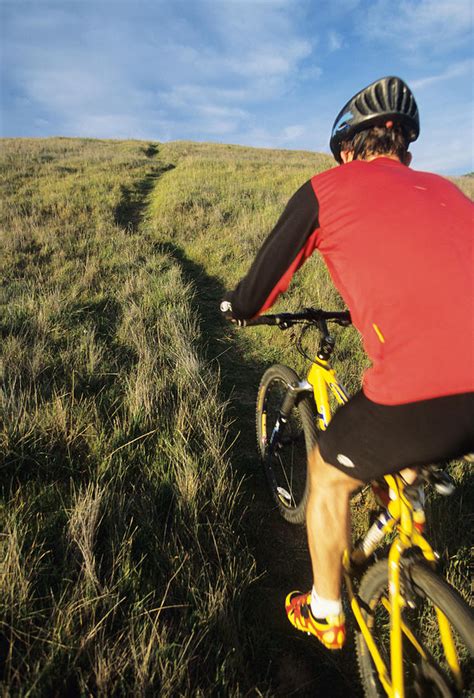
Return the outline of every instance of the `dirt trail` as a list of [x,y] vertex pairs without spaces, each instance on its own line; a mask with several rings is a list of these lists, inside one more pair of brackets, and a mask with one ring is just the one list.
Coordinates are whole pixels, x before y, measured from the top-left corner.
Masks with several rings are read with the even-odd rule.
[[[233,428],[237,440],[232,455],[232,463],[235,470],[246,474],[245,490],[250,507],[245,524],[247,538],[254,552],[260,577],[251,591],[249,606],[256,629],[263,628],[269,639],[263,643],[256,658],[261,676],[268,675],[274,695],[289,696],[358,696],[358,679],[352,640],[342,653],[331,653],[320,646],[315,640],[297,632],[289,625],[284,609],[284,600],[288,592],[295,589],[307,590],[312,586],[311,570],[304,526],[294,526],[282,520],[267,492],[265,478],[261,470],[256,448],[254,415],[256,392],[260,377],[267,366],[252,366],[239,356],[236,348],[234,357],[231,350],[221,360],[222,373],[225,397],[231,399],[230,414],[235,421]],[[221,295],[212,298],[216,307]]]
[[[234,444],[230,455],[231,465],[240,481],[244,477],[244,501],[247,508],[242,525],[245,537],[256,559],[258,579],[249,590],[244,625],[252,646],[246,647],[250,673],[261,690],[269,690],[268,696],[356,697],[361,696],[352,639],[341,653],[330,653],[314,640],[294,630],[288,622],[284,610],[284,600],[287,592],[296,588],[306,589],[311,587],[311,572],[304,527],[287,524],[276,511],[267,491],[265,479],[258,462],[255,440],[255,395],[260,378],[267,365],[249,362],[246,356],[244,335],[239,336],[219,317],[218,306],[225,289],[220,280],[189,256],[189,250],[170,239],[156,240],[162,252],[166,252],[178,262],[186,279],[195,287],[195,312],[200,319],[202,335],[205,339],[199,351],[219,368],[223,399],[229,401],[228,414],[230,422],[229,442]],[[164,171],[159,162],[159,150],[152,154],[157,169],[140,185],[142,206],[133,211],[137,222],[145,215],[148,195],[156,184],[156,180]],[[256,691],[251,695],[262,695]]]
[[216,311],[224,290],[218,280],[208,275],[202,267],[186,257],[184,251],[171,243],[161,246],[178,261],[187,279],[193,282],[196,289],[196,311],[202,319],[201,329],[206,341],[205,351],[210,361],[219,357],[223,398],[229,401],[228,415],[232,423],[229,441],[234,443],[231,455],[231,463],[240,480],[244,475],[244,499],[248,508],[243,523],[246,538],[255,555],[259,579],[249,591],[248,606],[248,622],[250,634],[259,638],[259,644],[249,649],[255,676],[270,683],[273,695],[290,696],[357,696],[357,678],[352,641],[342,653],[331,654],[311,639],[292,629],[287,620],[284,610],[284,600],[287,592],[295,588],[308,589],[311,585],[311,572],[304,527],[290,525],[280,517],[267,493],[265,478],[259,467],[255,441],[254,408],[256,391],[260,377],[266,366],[248,363],[240,346],[229,337],[229,328],[224,326]]

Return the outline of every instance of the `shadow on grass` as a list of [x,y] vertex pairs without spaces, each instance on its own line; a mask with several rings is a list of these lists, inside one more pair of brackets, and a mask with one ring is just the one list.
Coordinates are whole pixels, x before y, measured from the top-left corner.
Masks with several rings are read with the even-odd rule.
[[[114,219],[117,224],[126,229],[136,229],[141,223],[146,206],[148,196],[154,188],[158,179],[166,172],[174,169],[175,165],[171,164],[154,166],[150,172],[146,174],[144,178],[135,183],[131,187],[122,186],[122,196],[120,201],[114,212]],[[158,152],[158,147],[151,144],[145,152],[148,157],[153,158]]]
[[[117,341],[117,329],[121,321],[123,310],[113,291],[103,297],[72,300],[61,307],[55,318],[54,332],[49,332],[47,349],[51,358],[29,386],[29,367],[25,366],[24,374],[21,378],[21,391],[33,394],[39,405],[38,416],[22,425],[11,419],[5,426],[5,443],[0,456],[1,490],[5,496],[12,496],[16,489],[31,481],[48,483],[72,479],[77,483],[86,481],[96,466],[96,455],[91,453],[88,434],[84,431],[70,443],[71,435],[57,426],[59,418],[55,418],[50,403],[54,396],[62,396],[64,406],[73,421],[78,417],[75,411],[76,403],[96,397],[95,405],[101,424],[109,424],[122,396],[123,386],[117,377],[128,373],[137,360],[133,350]],[[144,178],[129,187],[122,187],[122,196],[115,210],[115,222],[125,228],[138,226],[145,209],[149,192],[154,188],[157,179],[174,165],[161,165],[157,162]],[[88,370],[82,364],[78,370],[74,369],[73,343],[80,345],[86,332],[91,332],[105,350],[102,371]],[[1,338],[27,334],[33,356],[37,335],[36,322],[28,317],[12,315],[7,321],[0,323]],[[47,269],[52,253],[42,258],[42,247],[33,241],[23,249],[16,268],[11,272],[13,277],[21,275],[33,259]],[[158,153],[158,145],[150,144],[144,152],[151,159]],[[124,440],[134,438],[134,433],[122,435]],[[64,400],[64,395],[71,395],[75,400],[68,402]],[[18,386],[13,386],[11,393],[18,392]],[[49,423],[43,414],[48,410],[48,415]]]
[[244,476],[243,501],[248,507],[242,524],[243,532],[256,558],[258,579],[249,590],[243,611],[242,630],[249,636],[248,662],[253,668],[254,678],[259,687],[268,683],[272,695],[317,696],[359,696],[355,651],[351,640],[343,651],[334,655],[290,627],[284,611],[284,600],[287,592],[295,588],[311,588],[311,572],[304,528],[292,526],[281,519],[268,494],[264,475],[259,465],[255,440],[255,399],[260,377],[269,364],[249,363],[239,342],[235,341],[235,333],[247,331],[234,329],[220,316],[219,303],[226,289],[218,279],[207,274],[204,268],[187,257],[183,249],[170,242],[157,243],[157,251],[170,255],[180,266],[186,281],[191,281],[196,290],[194,309],[201,321],[202,344],[199,348],[201,355],[218,364],[224,400],[229,400],[228,415],[230,421],[229,442],[234,444],[230,453],[230,463],[239,481]]
[[144,154],[148,157],[151,158],[155,157],[157,155],[159,148],[157,143],[150,143],[144,148],[143,149]]

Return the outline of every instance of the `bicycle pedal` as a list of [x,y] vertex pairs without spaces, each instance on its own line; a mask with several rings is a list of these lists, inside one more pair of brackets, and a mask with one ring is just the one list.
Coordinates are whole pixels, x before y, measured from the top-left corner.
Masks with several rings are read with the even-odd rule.
[[435,473],[434,481],[433,484],[436,491],[440,494],[446,496],[451,495],[455,489],[455,485],[452,479],[449,474],[444,471],[440,471]]
[[434,486],[435,490],[440,494],[444,496],[448,496],[452,494],[455,490],[455,486],[453,482],[444,482],[442,483],[436,483]]

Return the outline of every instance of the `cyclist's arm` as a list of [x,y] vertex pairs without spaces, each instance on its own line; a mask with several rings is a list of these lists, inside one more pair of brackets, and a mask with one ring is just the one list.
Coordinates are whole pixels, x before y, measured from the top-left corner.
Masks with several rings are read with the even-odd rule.
[[319,208],[317,199],[310,180],[293,195],[276,225],[262,246],[245,277],[241,280],[233,291],[225,295],[224,300],[231,303],[233,317],[239,319],[249,319],[263,312],[272,306],[279,295],[287,289],[293,275],[312,253],[316,245],[316,236],[319,225],[318,214]]

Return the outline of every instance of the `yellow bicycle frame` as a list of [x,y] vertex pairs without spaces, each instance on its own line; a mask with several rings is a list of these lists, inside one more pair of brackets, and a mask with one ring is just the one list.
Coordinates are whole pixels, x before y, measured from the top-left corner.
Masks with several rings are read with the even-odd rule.
[[310,368],[307,378],[308,382],[312,385],[315,401],[318,411],[318,427],[321,431],[326,429],[331,417],[328,388],[334,396],[338,404],[345,404],[349,399],[345,390],[339,382],[334,371],[326,360],[315,359]]
[[[363,636],[377,670],[380,681],[389,698],[404,698],[403,657],[403,634],[423,657],[427,658],[425,652],[402,619],[402,610],[406,603],[401,590],[400,577],[400,561],[403,554],[410,548],[417,547],[428,562],[435,563],[437,558],[431,546],[416,527],[414,521],[414,509],[404,492],[406,483],[399,474],[385,476],[393,498],[390,506],[395,534],[388,556],[388,572],[389,588],[388,599],[382,599],[382,603],[390,614],[390,673],[384,662],[355,595],[350,574],[349,550],[345,552],[343,562],[344,578],[353,614]],[[333,394],[337,403],[341,405],[346,403],[349,398],[328,361],[316,358],[311,365],[307,378],[313,389],[314,397],[318,412],[317,425],[320,430],[326,430],[331,417],[329,393]],[[440,609],[435,608],[441,640],[447,661],[456,682],[458,689],[462,689],[462,677],[449,622]]]

